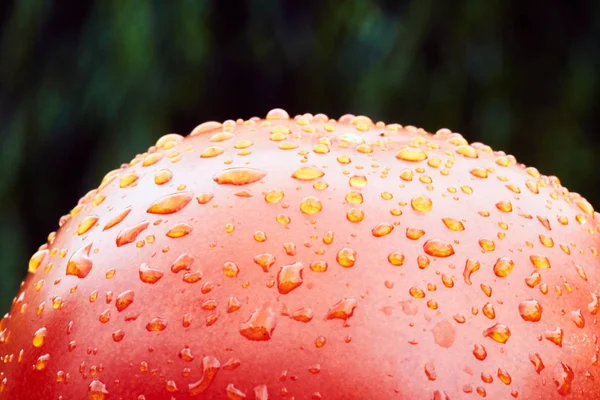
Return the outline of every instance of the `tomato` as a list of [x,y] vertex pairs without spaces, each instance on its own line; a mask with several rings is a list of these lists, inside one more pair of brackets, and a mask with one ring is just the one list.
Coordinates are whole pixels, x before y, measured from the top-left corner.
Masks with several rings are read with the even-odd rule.
[[0,327],[0,398],[5,399],[259,399],[449,399],[476,398],[505,399],[600,398],[599,365],[600,216],[585,199],[561,186],[559,179],[518,163],[514,157],[479,143],[468,144],[461,135],[442,128],[433,135],[415,127],[373,122],[365,116],[346,115],[335,121],[322,114],[291,117],[278,108],[262,119],[202,123],[188,137],[167,134],[146,152],[105,176],[98,188],[86,193],[29,261],[29,273]]

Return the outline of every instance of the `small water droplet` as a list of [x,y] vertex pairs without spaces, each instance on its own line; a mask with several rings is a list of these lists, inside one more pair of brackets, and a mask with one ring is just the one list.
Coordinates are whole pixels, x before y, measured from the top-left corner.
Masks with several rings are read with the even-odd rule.
[[494,270],[495,275],[502,278],[507,277],[512,271],[514,267],[514,263],[510,258],[506,257],[502,257],[497,260],[493,268]]
[[187,235],[193,230],[192,226],[186,223],[178,223],[171,227],[167,233],[165,235],[171,238],[179,238]]
[[476,359],[481,361],[486,359],[487,355],[487,352],[484,346],[477,344],[474,345],[473,354]]
[[256,169],[243,167],[234,167],[232,168],[226,169],[214,175],[213,180],[217,183],[223,185],[233,185],[237,186],[249,184],[259,181],[267,175],[267,172]]
[[147,331],[152,332],[162,331],[166,329],[167,325],[167,320],[163,318],[154,318],[149,322],[147,323],[146,328]]
[[544,333],[544,337],[548,340],[560,347],[562,347],[563,331],[560,327],[555,328],[557,329],[551,330],[546,330]]
[[367,182],[367,178],[365,176],[359,175],[355,175],[349,178],[349,185],[352,187],[358,188],[362,188],[366,186]]
[[549,262],[548,258],[542,255],[531,255],[530,258],[531,261],[536,268],[542,269],[551,268],[550,262]]
[[329,308],[327,315],[327,319],[341,319],[346,320],[352,316],[357,305],[356,299],[350,298],[342,298],[341,300]]
[[452,245],[439,239],[432,239],[425,242],[423,246],[425,253],[431,256],[440,257],[442,258],[451,256],[455,253]]
[[432,363],[427,363],[426,365],[425,363],[424,370],[425,374],[430,381],[435,381],[437,378],[435,367]]
[[427,154],[418,148],[406,147],[397,152],[395,156],[397,159],[405,161],[414,162],[422,161],[427,159]]
[[301,308],[292,313],[290,317],[295,320],[298,321],[306,323],[311,321],[313,318],[313,310],[310,308]]
[[40,250],[35,253],[34,253],[29,262],[28,268],[28,272],[31,273],[35,273],[41,264],[48,253],[49,253],[47,249],[43,249],[45,250]]
[[139,276],[141,281],[146,283],[153,284],[157,282],[163,277],[164,273],[160,270],[149,267],[146,263],[142,263],[139,268]]
[[541,320],[543,310],[542,307],[537,300],[533,299],[529,299],[531,300],[526,300],[522,301],[519,305],[519,312],[522,318],[526,321],[536,322]]
[[315,166],[304,166],[297,169],[292,173],[292,177],[299,180],[308,181],[320,178],[326,174],[323,171]]
[[93,243],[88,243],[90,244],[85,245],[80,248],[72,255],[67,264],[66,271],[66,275],[72,275],[76,276],[81,279],[85,278],[91,270],[93,265],[92,260],[88,257]]
[[372,235],[376,237],[381,237],[385,236],[389,234],[393,231],[394,227],[392,224],[384,222],[385,223],[380,223],[372,229]]
[[128,290],[121,293],[117,296],[115,304],[117,308],[118,311],[120,312],[126,309],[129,305],[133,303],[134,299],[134,291],[132,290]]
[[353,249],[347,248],[342,248],[337,254],[336,259],[337,261],[342,267],[349,268],[354,266],[356,261],[356,253]]
[[77,230],[78,235],[80,235],[84,234],[90,230],[96,223],[98,221],[99,217],[95,215],[89,215],[85,217],[84,217],[82,221],[80,223]]
[[312,196],[308,196],[303,199],[300,204],[300,209],[302,213],[309,215],[316,214],[322,210],[322,204],[320,200],[316,197]]
[[411,206],[415,211],[425,213],[430,212],[432,208],[433,204],[431,199],[426,196],[422,195],[417,195],[411,199]]
[[45,354],[45,355],[40,356],[37,360],[35,364],[35,369],[39,371],[40,370],[42,370],[46,368],[48,364],[50,359],[50,355],[49,354]]
[[155,214],[171,214],[179,211],[189,204],[193,197],[192,193],[186,192],[180,193],[170,194],[160,198],[150,205],[150,206],[147,210],[148,213]]
[[509,328],[505,325],[498,323],[487,329],[483,332],[484,336],[490,338],[495,341],[499,343],[506,343],[511,336],[511,332]]
[[302,274],[303,270],[303,265],[300,261],[290,265],[286,265],[282,267],[278,274],[277,278],[278,282],[278,291],[282,294],[286,294],[290,292],[300,286],[303,282]]
[[223,266],[223,272],[226,277],[234,278],[235,276],[236,278],[239,273],[239,267],[233,262],[225,262]]
[[235,387],[234,384],[230,383],[231,384],[228,384],[226,388],[226,392],[228,399],[233,400],[242,400],[246,399],[246,394],[240,390]]
[[125,228],[117,235],[116,242],[117,248],[122,246],[136,241],[138,235],[143,231],[149,226],[149,221],[143,221],[138,224]]
[[171,271],[174,273],[178,273],[184,270],[189,271],[195,260],[193,256],[189,253],[184,253],[177,257],[173,262],[170,267]]
[[44,327],[39,329],[34,333],[33,340],[33,346],[37,348],[41,348],[44,343],[47,335],[47,329]]
[[257,341],[265,341],[270,339],[276,326],[276,314],[267,302],[253,312],[248,320],[240,325],[240,334],[250,340]]

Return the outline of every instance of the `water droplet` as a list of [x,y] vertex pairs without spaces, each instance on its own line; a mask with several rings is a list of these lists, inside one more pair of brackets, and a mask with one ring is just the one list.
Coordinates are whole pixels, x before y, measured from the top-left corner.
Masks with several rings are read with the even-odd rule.
[[45,355],[40,356],[37,360],[35,364],[35,369],[39,371],[40,370],[42,370],[46,368],[48,364],[50,359],[50,355],[49,354],[45,354]]
[[497,323],[491,327],[486,329],[483,333],[484,336],[490,338],[495,341],[499,343],[506,343],[511,336],[511,332],[509,328],[505,325]]
[[240,325],[240,334],[250,340],[257,341],[265,341],[270,339],[276,326],[276,314],[268,303],[264,303],[260,308],[253,312],[248,320]]
[[212,158],[220,155],[224,153],[226,151],[220,146],[210,146],[202,151],[200,155],[201,158]]
[[492,304],[488,302],[482,308],[482,313],[487,317],[490,319],[494,319],[496,315]]
[[530,352],[529,357],[530,362],[534,365],[536,373],[540,374],[541,371],[545,368],[544,363],[543,363],[541,358],[538,353],[531,353]]
[[310,267],[310,269],[314,272],[324,272],[326,271],[328,267],[328,263],[326,261],[320,260],[315,261],[311,262]]
[[143,221],[138,224],[125,228],[117,235],[116,242],[117,248],[122,246],[136,241],[138,235],[143,231],[149,226],[149,221]]
[[154,177],[154,181],[156,185],[163,185],[171,181],[173,177],[173,173],[170,170],[166,169],[162,169],[157,172]]
[[548,340],[560,347],[562,347],[563,331],[560,327],[555,328],[557,329],[551,330],[546,330],[544,333],[544,337]]
[[442,218],[443,223],[445,224],[448,229],[455,231],[462,231],[465,229],[463,224],[462,222],[452,218]]
[[99,218],[98,216],[94,215],[89,215],[85,217],[84,217],[80,224],[79,225],[77,231],[78,235],[81,235],[87,232],[95,225]]
[[286,265],[282,267],[278,274],[277,278],[278,282],[278,291],[282,294],[286,294],[290,292],[300,286],[303,282],[302,274],[303,270],[303,265],[300,261],[290,265]]
[[276,108],[271,110],[267,113],[266,118],[268,120],[287,120],[290,118],[288,113],[284,110],[280,108]]
[[163,277],[164,273],[157,269],[150,268],[146,263],[142,263],[139,268],[139,276],[141,281],[146,283],[153,284],[157,282]]
[[85,245],[80,248],[72,255],[67,264],[66,271],[66,275],[72,275],[76,276],[81,279],[85,278],[88,275],[92,268],[92,261],[89,257],[89,253],[93,243],[88,243],[90,244]]
[[178,273],[184,270],[189,271],[191,267],[195,260],[193,256],[189,253],[184,253],[177,257],[173,262],[170,267],[171,271],[174,273]]
[[297,169],[292,173],[292,177],[299,180],[308,181],[320,178],[326,174],[320,169],[314,166],[304,166]]
[[291,318],[297,321],[303,322],[305,323],[310,322],[313,318],[313,310],[310,308],[301,308],[292,313]]
[[588,304],[588,311],[593,315],[597,314],[600,309],[600,301],[599,296],[595,293],[591,292],[592,301]]
[[396,266],[401,266],[404,264],[405,258],[404,254],[400,252],[393,252],[388,255],[388,262],[393,265]]
[[527,321],[536,322],[541,320],[543,310],[542,307],[537,300],[533,299],[529,299],[531,300],[526,300],[522,301],[519,305],[519,312],[523,320]]
[[231,262],[225,262],[223,266],[223,272],[226,277],[230,277],[231,278],[236,277],[239,273],[239,268],[235,263]]
[[570,316],[571,314],[571,318],[575,325],[579,328],[584,328],[585,324],[585,320],[582,314],[580,309],[576,309],[578,310],[571,311]]
[[394,227],[392,224],[383,222],[379,224],[372,229],[372,235],[376,237],[381,237],[385,236],[389,234],[393,231]]
[[431,199],[423,195],[417,195],[411,199],[411,204],[412,208],[416,211],[425,213],[431,211],[432,207],[433,204]]
[[537,272],[533,272],[529,277],[525,278],[525,281],[527,285],[531,288],[533,288],[538,284],[541,282],[541,275]]
[[155,214],[171,214],[179,211],[189,204],[193,197],[192,193],[186,192],[182,193],[170,194],[163,197],[154,202],[147,210],[148,213]]
[[337,254],[336,259],[339,264],[343,267],[348,268],[353,267],[356,261],[356,253],[353,249],[347,248],[342,248]]
[[125,333],[122,329],[118,329],[118,330],[112,333],[112,335],[113,341],[118,342],[122,341],[125,335]]
[[266,193],[264,198],[267,203],[276,203],[283,199],[284,197],[284,192],[281,190],[277,189],[273,189]]
[[267,386],[263,384],[262,385],[256,386],[254,389],[255,400],[268,400],[268,393]]
[[115,217],[104,226],[103,231],[107,230],[113,227],[123,221],[131,211],[132,209],[131,207],[127,207],[127,208]]
[[127,173],[120,178],[120,180],[119,184],[120,188],[124,188],[130,185],[138,180],[138,176],[134,173]]
[[442,258],[451,256],[455,253],[452,245],[439,239],[432,239],[425,242],[423,246],[425,253],[431,256],[440,257]]
[[146,328],[147,331],[152,332],[162,331],[166,329],[167,325],[167,320],[159,317],[160,318],[154,318],[149,322],[147,323]]
[[197,202],[200,204],[206,204],[211,201],[214,197],[214,194],[210,193],[202,193],[196,197]]
[[433,335],[435,343],[441,347],[445,348],[449,348],[454,344],[455,340],[456,333],[454,328],[450,322],[444,320],[436,323],[431,331]]
[[347,211],[346,218],[351,222],[357,223],[362,221],[364,218],[364,211],[361,210],[356,208],[352,208]]
[[561,362],[555,365],[553,380],[556,386],[557,390],[560,395],[565,396],[571,393],[572,386],[572,382],[574,379],[574,373],[571,367],[569,367],[566,363]]
[[355,175],[349,178],[349,185],[352,187],[358,188],[362,188],[366,186],[367,182],[367,178],[365,176],[359,175]]
[[47,329],[44,327],[39,329],[34,333],[33,340],[33,346],[37,348],[41,348],[44,343],[47,333]]
[[45,250],[40,250],[35,253],[34,253],[29,262],[28,268],[28,272],[31,273],[35,273],[41,264],[48,253],[49,253],[48,250],[44,249]]
[[128,290],[119,294],[116,299],[116,303],[115,303],[118,311],[120,312],[126,309],[134,300],[134,294],[133,290]]
[[512,271],[514,267],[514,263],[510,258],[506,257],[502,257],[497,260],[493,268],[494,270],[495,275],[502,278],[507,277]]
[[215,357],[211,356],[206,356],[203,358],[202,365],[203,373],[202,378],[198,381],[194,383],[188,385],[188,389],[191,396],[196,396],[202,393],[209,387],[220,368],[220,363]]
[[310,197],[306,197],[301,201],[300,205],[300,209],[302,213],[310,215],[315,214],[321,211],[322,209],[322,204],[320,200],[316,197],[312,196],[308,196]]
[[549,261],[546,256],[538,255],[531,255],[530,258],[531,261],[536,268],[542,269],[551,268],[551,266]]
[[179,223],[170,228],[169,231],[165,235],[171,238],[179,238],[187,235],[193,230],[192,226],[186,223]]
[[461,145],[455,148],[456,153],[462,155],[463,157],[470,158],[478,158],[478,152],[472,147],[468,145]]
[[259,181],[267,175],[267,172],[256,169],[243,167],[234,167],[232,168],[226,169],[214,175],[213,179],[216,183],[224,185],[235,185],[237,186],[249,184]]
[[464,280],[467,285],[471,285],[472,283],[470,279],[470,278],[472,274],[480,269],[480,262],[477,260],[469,258],[466,261],[465,267],[463,272],[463,276]]
[[105,384],[98,380],[93,380],[88,387],[88,400],[105,400],[109,393],[106,388]]
[[342,298],[339,302],[330,307],[327,314],[327,319],[341,319],[346,320],[352,316],[357,305],[357,301],[352,298]]
[[428,363],[426,365],[425,363],[424,370],[425,374],[430,381],[434,381],[438,378],[437,377],[434,364]]
[[227,385],[226,390],[227,398],[231,400],[242,400],[246,399],[246,394],[240,390],[235,387],[234,384],[231,383]]
[[487,355],[487,352],[484,346],[477,344],[474,345],[473,354],[476,359],[481,361],[486,359]]
[[407,147],[402,149],[396,153],[395,157],[400,160],[414,162],[422,161],[427,159],[427,154],[418,148]]

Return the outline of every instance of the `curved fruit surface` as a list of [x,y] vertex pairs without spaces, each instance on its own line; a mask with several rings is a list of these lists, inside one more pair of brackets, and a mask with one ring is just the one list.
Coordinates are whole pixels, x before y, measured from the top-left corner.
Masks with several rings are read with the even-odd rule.
[[600,216],[585,199],[561,186],[559,180],[517,163],[515,158],[442,128],[434,136],[414,127],[372,122],[368,117],[346,115],[335,121],[322,114],[290,117],[278,108],[262,119],[202,123],[188,137],[167,134],[145,153],[106,175],[99,187],[85,195],[29,262],[29,274],[0,325],[0,399],[280,399],[505,399],[600,398],[599,368]]

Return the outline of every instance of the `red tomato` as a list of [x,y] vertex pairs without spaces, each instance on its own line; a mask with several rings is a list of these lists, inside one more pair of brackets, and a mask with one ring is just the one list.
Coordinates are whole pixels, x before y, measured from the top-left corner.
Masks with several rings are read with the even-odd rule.
[[29,262],[29,275],[0,325],[0,399],[280,399],[505,399],[600,398],[598,299],[600,291],[600,216],[585,199],[561,186],[559,180],[517,163],[515,158],[442,128],[434,136],[414,127],[372,122],[368,117],[346,115],[335,121],[322,114],[290,117],[278,108],[262,119],[202,123],[187,138],[172,133],[119,169],[108,173],[98,188],[86,194]]

